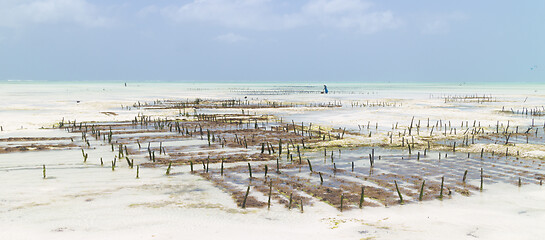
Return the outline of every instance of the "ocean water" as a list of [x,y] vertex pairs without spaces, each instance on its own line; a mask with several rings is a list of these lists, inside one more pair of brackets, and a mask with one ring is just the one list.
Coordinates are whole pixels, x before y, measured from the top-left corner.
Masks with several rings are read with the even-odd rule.
[[[127,106],[140,101],[151,101],[161,99],[245,99],[298,102],[315,103],[325,103],[343,101],[345,107],[352,102],[377,102],[386,101],[403,103],[408,111],[396,112],[392,116],[388,110],[378,111],[382,114],[374,116],[372,111],[365,111],[369,116],[351,113],[350,109],[341,113],[345,118],[332,119],[328,114],[323,115],[323,124],[341,124],[354,128],[363,123],[358,121],[382,120],[393,119],[403,121],[415,114],[427,118],[431,117],[436,119],[450,117],[448,112],[455,112],[467,109],[467,119],[453,118],[457,120],[472,120],[481,117],[477,108],[465,108],[463,104],[456,105],[449,109],[444,109],[433,114],[427,114],[436,100],[446,96],[464,96],[475,95],[499,98],[495,108],[530,106],[541,106],[545,100],[545,83],[376,83],[221,83],[167,82],[127,82],[127,86],[121,81],[103,82],[12,81],[0,81],[0,92],[0,126],[9,129],[46,127],[63,119],[98,120],[106,119],[98,113],[106,111],[120,111],[122,105]],[[322,117],[310,114],[296,119],[306,121]],[[297,112],[286,111],[282,116],[297,118]],[[321,94],[323,84],[327,84],[330,94]],[[395,121],[385,121],[383,126],[390,125]],[[484,121],[488,116],[482,116]],[[122,119],[121,115],[115,119]]]

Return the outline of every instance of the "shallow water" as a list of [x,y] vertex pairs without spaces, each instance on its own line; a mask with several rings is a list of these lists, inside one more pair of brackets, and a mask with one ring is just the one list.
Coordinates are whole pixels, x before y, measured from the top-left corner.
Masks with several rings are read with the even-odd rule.
[[[316,171],[323,172],[327,186],[339,186],[333,178],[377,188],[385,187],[362,179],[370,174],[368,155],[373,148],[378,159],[372,173],[379,180],[392,184],[391,174],[422,177],[431,185],[438,185],[442,175],[447,187],[459,182],[466,169],[468,184],[478,187],[481,167],[485,169],[484,192],[473,190],[470,198],[456,193],[442,201],[434,199],[419,203],[415,201],[418,187],[408,181],[397,179],[409,204],[351,210],[340,213],[335,206],[314,200],[312,205],[305,206],[304,215],[295,210],[289,211],[275,198],[270,211],[263,209],[240,210],[229,194],[197,174],[189,174],[189,166],[174,166],[170,176],[165,176],[166,166],[140,169],[140,179],[136,179],[136,169],[128,166],[126,161],[117,159],[117,166],[113,172],[110,164],[117,152],[100,141],[90,140],[89,159],[84,163],[80,148],[72,149],[0,154],[0,179],[5,185],[0,192],[0,227],[8,239],[24,239],[40,237],[60,239],[120,239],[139,239],[216,238],[269,239],[289,238],[316,239],[357,239],[373,237],[379,239],[444,238],[448,239],[475,238],[488,239],[509,238],[539,239],[545,232],[534,224],[545,221],[545,190],[538,184],[537,177],[544,173],[541,167],[542,131],[539,136],[529,139],[531,145],[525,146],[525,138],[512,138],[525,159],[517,160],[515,156],[492,156],[488,152],[482,160],[477,152],[484,146],[504,152],[503,147],[492,144],[497,139],[477,140],[470,158],[463,152],[430,151],[418,161],[415,152],[409,156],[406,149],[383,149],[376,147],[361,147],[346,149],[329,148],[325,163],[322,151],[303,153],[303,161],[310,158]],[[366,135],[371,132],[374,137],[352,140],[383,143],[387,132],[398,134],[409,126],[412,118],[424,125],[429,117],[432,126],[438,121],[460,127],[460,123],[477,121],[487,132],[494,131],[497,123],[524,128],[533,123],[542,127],[543,118],[499,113],[502,107],[517,109],[539,107],[545,100],[545,84],[514,84],[347,83],[328,84],[330,95],[319,94],[323,84],[251,83],[224,84],[212,83],[129,83],[125,88],[123,83],[11,82],[0,82],[0,127],[0,138],[33,136],[40,137],[66,136],[81,140],[81,135],[48,128],[62,121],[129,121],[139,114],[172,118],[179,115],[179,111],[136,108],[132,104],[165,99],[189,100],[200,99],[246,99],[257,101],[279,101],[293,103],[342,103],[340,108],[278,108],[249,110],[258,114],[276,115],[290,122],[345,128]],[[320,180],[316,174],[310,175],[305,164],[300,167],[286,168],[283,180],[287,181],[291,175],[318,186]],[[237,188],[244,191],[248,181],[245,163],[231,165],[242,169],[230,174]],[[447,98],[471,96],[492,96],[492,102],[444,101]],[[351,107],[350,102],[368,103],[397,102],[396,107]],[[206,140],[162,142],[167,149],[181,145],[206,144]],[[235,109],[198,109],[198,113],[241,113]],[[143,149],[142,154],[133,156],[136,164],[149,162]],[[251,195],[266,203],[266,196],[253,189]],[[334,173],[330,158],[332,150],[338,172]],[[262,178],[263,170],[255,162],[255,174]],[[210,164],[211,172],[217,173],[219,164]],[[46,180],[42,175],[42,165],[46,165]],[[449,155],[439,160],[439,152]],[[461,140],[441,140],[448,146],[449,142]],[[350,172],[352,161],[355,165],[354,173]],[[274,172],[274,163],[266,162]],[[108,115],[100,112],[113,112],[118,115]],[[389,187],[392,198],[397,194]],[[517,187],[519,176],[523,186]],[[368,200],[375,204],[382,204],[377,200]],[[426,193],[437,194],[433,188]],[[289,164],[284,155],[283,164]],[[423,135],[428,129],[422,128]]]

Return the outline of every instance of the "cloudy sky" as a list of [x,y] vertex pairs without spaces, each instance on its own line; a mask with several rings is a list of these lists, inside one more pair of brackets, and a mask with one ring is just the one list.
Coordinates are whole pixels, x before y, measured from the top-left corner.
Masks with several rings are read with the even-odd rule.
[[421,0],[214,0],[0,0],[0,80],[117,80],[128,81],[157,80],[180,81],[302,81],[306,82],[391,81],[438,81],[461,82],[502,81],[545,81],[545,1],[471,0],[445,1]]

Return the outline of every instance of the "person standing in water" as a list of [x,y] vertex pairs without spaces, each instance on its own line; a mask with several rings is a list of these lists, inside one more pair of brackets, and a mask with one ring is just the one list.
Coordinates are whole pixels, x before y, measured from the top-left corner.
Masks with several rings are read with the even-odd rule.
[[323,93],[327,94],[328,92],[327,86],[325,85],[324,84],[324,89],[322,93]]

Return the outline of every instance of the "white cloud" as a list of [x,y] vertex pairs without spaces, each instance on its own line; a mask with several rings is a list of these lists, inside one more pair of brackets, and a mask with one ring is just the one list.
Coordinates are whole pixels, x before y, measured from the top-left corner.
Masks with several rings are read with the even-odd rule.
[[344,14],[348,12],[359,13],[368,10],[372,5],[371,3],[358,0],[315,0],[313,1],[309,1],[303,8],[304,11],[315,15],[329,15]]
[[220,35],[215,38],[219,41],[230,43],[235,43],[244,41],[249,40],[245,37],[232,33],[228,33],[226,34]]
[[452,22],[462,21],[468,18],[465,14],[457,13],[452,13],[448,14],[440,15],[432,17],[426,22],[424,24],[421,30],[421,33],[425,34],[429,34],[433,35],[438,34],[446,34],[450,32],[450,30]]
[[0,26],[9,27],[18,27],[33,24],[47,23],[68,22],[72,22],[87,26],[101,26],[106,25],[110,20],[99,15],[96,7],[84,0],[0,0]]
[[259,30],[275,30],[317,25],[337,28],[354,29],[367,33],[371,33],[385,29],[398,27],[399,19],[390,11],[373,11],[373,4],[362,0],[309,0],[296,8],[292,12],[284,13],[275,11],[273,1],[267,0],[193,0],[192,2],[179,6],[164,8],[159,11],[165,16],[178,22],[203,22],[228,27]]
[[149,5],[151,6],[147,6],[139,10],[136,14],[137,16],[141,17],[145,17],[152,14],[156,13],[160,10],[159,9],[156,5]]
[[400,21],[396,19],[391,11],[370,11],[373,5],[370,3],[357,0],[314,0],[316,1],[311,1],[303,7],[303,13],[308,16],[312,17],[324,25],[342,28],[354,28],[367,33],[372,33],[384,29],[397,27]]
[[236,0],[232,1],[226,0],[194,0],[193,2],[185,4],[179,7],[168,7],[163,9],[162,13],[172,19],[180,22],[195,21],[206,22],[223,25],[223,26],[243,28],[262,28],[271,16],[271,14],[267,12],[267,1],[263,0]]

